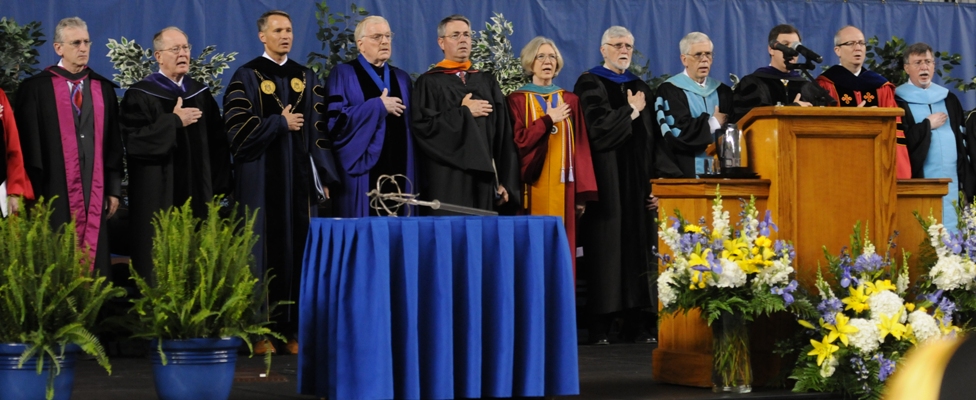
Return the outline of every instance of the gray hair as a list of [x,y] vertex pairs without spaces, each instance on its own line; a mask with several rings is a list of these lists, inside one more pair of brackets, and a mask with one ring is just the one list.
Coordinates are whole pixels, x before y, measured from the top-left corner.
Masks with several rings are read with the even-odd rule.
[[705,34],[701,32],[691,32],[686,35],[680,40],[679,45],[679,49],[682,54],[688,54],[692,45],[705,42],[712,43],[709,37]]
[[257,21],[258,32],[263,32],[266,28],[270,17],[275,15],[284,17],[291,22],[291,17],[287,12],[279,10],[271,10],[262,14]]
[[[843,30],[850,28],[858,29],[859,30],[858,28],[852,25],[847,25],[835,31],[834,40],[833,38],[834,46],[836,47],[840,45],[841,41],[840,35]],[[863,31],[862,34],[863,36]]]
[[60,20],[55,29],[55,33],[54,40],[55,43],[62,43],[62,33],[64,29],[70,27],[82,29],[87,31],[87,24],[81,18],[77,17],[70,17]]
[[363,38],[366,26],[373,24],[385,23],[385,24],[389,25],[389,23],[384,17],[375,15],[371,15],[366,17],[358,23],[355,29],[354,36],[357,41]]
[[563,68],[563,59],[558,48],[551,39],[541,36],[537,36],[531,40],[521,51],[520,56],[520,62],[526,76],[533,76],[532,66],[533,66],[540,47],[547,44],[553,48],[556,58],[556,64],[554,72],[554,76],[558,76],[559,71]]
[[610,26],[604,33],[601,39],[601,45],[605,44],[610,42],[608,41],[614,38],[625,37],[629,37],[632,41],[634,38],[633,34],[626,28],[622,26]]
[[906,48],[904,51],[903,60],[903,64],[907,64],[910,56],[913,55],[918,55],[923,56],[929,53],[934,54],[932,47],[927,44],[923,42],[919,42],[908,46]]
[[439,38],[445,36],[446,25],[451,22],[457,21],[461,21],[466,23],[470,30],[471,24],[469,19],[462,15],[458,14],[454,14],[449,16],[442,19],[438,25],[437,30],[437,35]]
[[188,40],[188,35],[183,31],[177,27],[173,26],[168,27],[164,28],[158,32],[153,36],[153,46],[155,51],[163,50],[162,45],[163,40],[162,36],[165,32],[170,31],[176,31],[182,34]]

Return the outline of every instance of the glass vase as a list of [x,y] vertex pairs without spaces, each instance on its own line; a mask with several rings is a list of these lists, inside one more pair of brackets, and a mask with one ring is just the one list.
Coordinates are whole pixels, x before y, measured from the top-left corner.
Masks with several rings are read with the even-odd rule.
[[747,322],[743,315],[725,312],[711,324],[713,335],[713,365],[712,376],[713,392],[751,393],[752,373],[750,359],[749,332]]

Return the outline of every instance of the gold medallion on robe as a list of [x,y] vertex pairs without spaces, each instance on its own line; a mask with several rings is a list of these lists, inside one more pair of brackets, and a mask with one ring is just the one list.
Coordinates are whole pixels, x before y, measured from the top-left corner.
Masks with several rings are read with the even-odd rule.
[[291,87],[296,93],[300,93],[304,91],[305,86],[304,82],[298,78],[294,78],[290,81]]
[[263,94],[270,95],[274,93],[276,88],[275,83],[270,80],[263,80],[260,84],[260,88]]

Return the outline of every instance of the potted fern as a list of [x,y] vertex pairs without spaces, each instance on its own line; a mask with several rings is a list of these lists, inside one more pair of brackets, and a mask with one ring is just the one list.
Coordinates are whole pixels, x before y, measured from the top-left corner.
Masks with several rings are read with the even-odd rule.
[[91,332],[102,304],[110,298],[124,295],[124,289],[114,287],[103,277],[96,276],[91,269],[87,251],[79,248],[74,222],[53,229],[49,223],[52,213],[52,202],[41,200],[36,205],[0,221],[0,399],[69,399],[73,384],[75,355],[80,352],[90,354],[111,374],[111,369],[103,347]]
[[[250,337],[283,337],[271,331],[267,317],[268,309],[263,306],[267,293],[268,279],[259,280],[250,272],[253,261],[251,250],[258,239],[252,232],[256,214],[246,212],[241,220],[232,206],[228,216],[222,216],[221,197],[210,201],[205,219],[196,218],[188,200],[182,207],[159,211],[154,219],[153,258],[155,268],[148,282],[132,270],[132,276],[140,293],[133,306],[136,321],[131,328],[135,337],[152,339],[152,357],[156,392],[160,399],[225,399],[229,396],[233,380],[237,351],[243,341],[254,354]],[[265,355],[266,365],[270,368],[270,353]]]

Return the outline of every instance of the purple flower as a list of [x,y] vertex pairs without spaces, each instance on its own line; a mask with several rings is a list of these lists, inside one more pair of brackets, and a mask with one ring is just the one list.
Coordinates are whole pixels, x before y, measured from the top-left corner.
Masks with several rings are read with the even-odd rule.
[[774,250],[777,254],[788,253],[791,260],[795,259],[796,255],[795,248],[789,243],[785,241],[781,240],[777,240],[774,244]]
[[864,362],[860,357],[852,357],[850,360],[852,368],[857,375],[857,380],[866,380],[870,377],[870,372],[867,366]]
[[681,223],[678,219],[674,217],[670,217],[672,223],[671,227],[679,232],[681,232]]
[[877,353],[872,359],[878,362],[879,366],[878,377],[879,381],[883,382],[894,372],[895,368],[895,362],[892,360],[886,359],[881,353]]
[[816,309],[821,313],[821,317],[828,323],[833,324],[837,323],[835,317],[838,312],[842,312],[844,305],[837,297],[831,297],[820,302]]
[[876,271],[884,266],[884,260],[879,254],[863,254],[858,257],[854,264],[854,271],[859,272],[872,272]]
[[759,231],[761,235],[766,236],[770,236],[770,228],[778,232],[778,226],[772,221],[771,214],[771,210],[767,209],[764,218],[760,222],[758,226]]
[[772,293],[783,297],[785,305],[788,306],[794,302],[794,298],[792,294],[796,289],[798,284],[796,280],[792,280],[790,284],[785,287],[781,288],[775,287],[771,289]]
[[951,324],[953,315],[956,309],[956,304],[947,298],[942,298],[937,307],[939,309],[943,312],[942,324],[947,326]]
[[943,290],[937,290],[936,292],[928,294],[924,294],[919,296],[920,298],[933,304],[939,304],[941,299],[944,292]]
[[963,240],[962,236],[960,232],[950,232],[947,238],[943,238],[944,245],[948,248],[951,253],[955,255],[959,255],[962,251],[963,247]]

